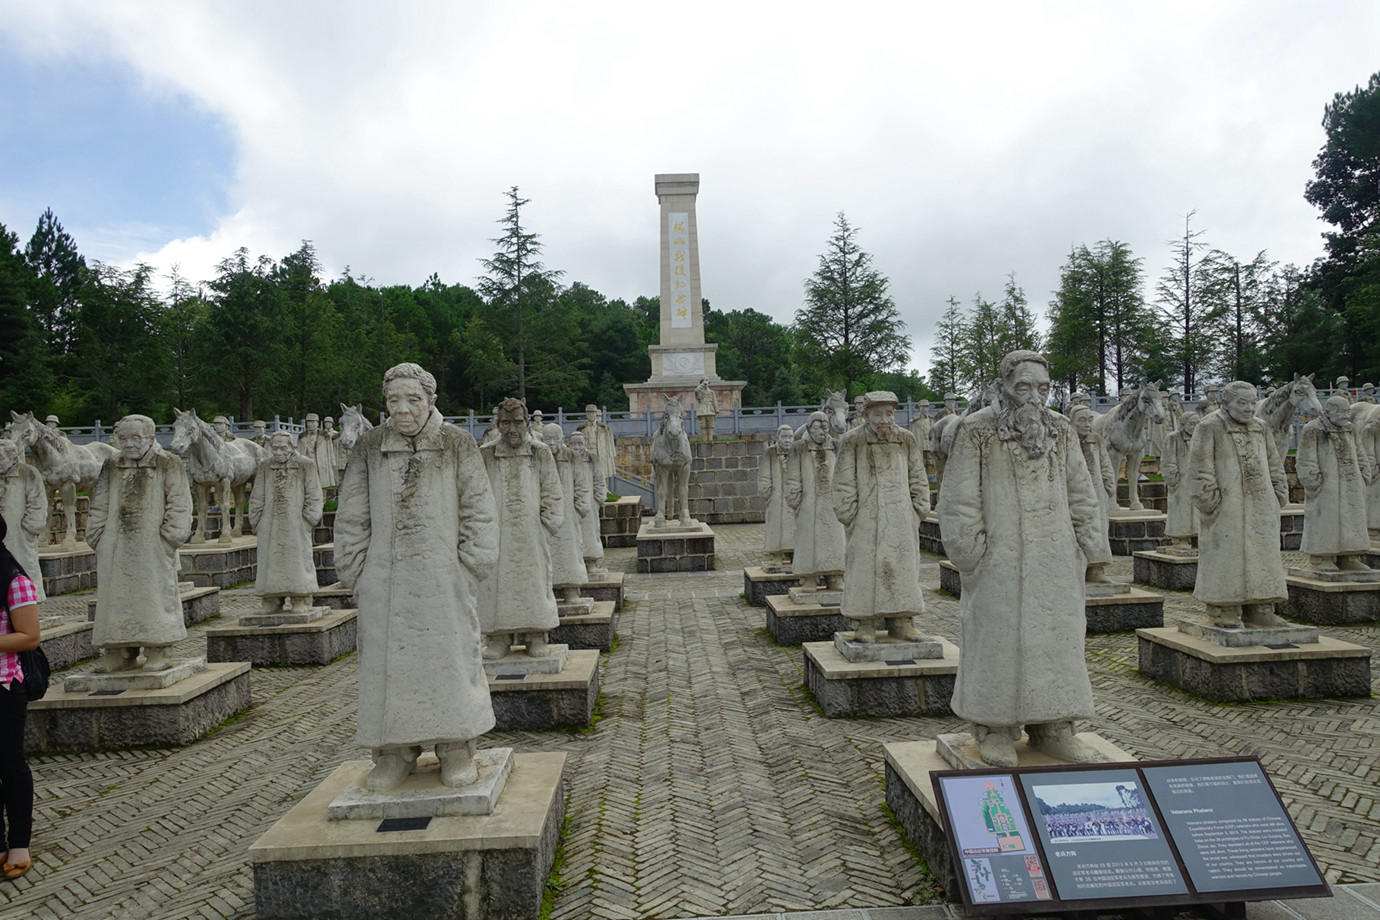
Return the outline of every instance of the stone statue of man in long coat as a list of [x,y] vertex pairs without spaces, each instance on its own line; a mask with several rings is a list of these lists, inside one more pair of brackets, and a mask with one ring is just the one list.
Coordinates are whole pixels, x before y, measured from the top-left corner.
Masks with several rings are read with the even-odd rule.
[[959,424],[937,510],[947,555],[962,574],[961,657],[952,704],[955,714],[972,722],[981,758],[990,765],[1015,766],[1015,743],[1024,724],[1032,747],[1063,761],[1092,760],[1092,752],[1075,737],[1073,720],[1093,716],[1093,699],[1084,656],[1085,600],[1083,579],[1086,562],[1106,534],[1097,532],[1097,496],[1074,429],[1066,419],[1046,408],[1049,391],[1048,362],[1036,352],[1020,350],[1006,355],[1001,362],[996,403],[968,416]]
[[1370,551],[1365,494],[1366,484],[1376,478],[1374,459],[1359,450],[1350,412],[1350,405],[1343,397],[1333,396],[1325,403],[1323,416],[1308,423],[1303,429],[1296,455],[1296,472],[1305,492],[1304,526],[1300,550],[1310,555],[1311,568],[1321,571],[1347,571],[1370,572],[1370,568],[1360,557]]
[[494,502],[477,445],[467,431],[445,424],[435,408],[436,379],[416,364],[395,365],[384,374],[383,395],[390,419],[360,436],[346,466],[335,524],[335,558],[342,585],[354,589],[358,603],[359,701],[357,743],[372,750],[375,764],[365,783],[373,791],[387,791],[402,782],[413,769],[423,745],[435,745],[444,785],[463,786],[478,778],[473,759],[477,738],[493,728],[495,721],[480,653],[481,634],[476,602],[476,582],[488,577],[497,562],[498,542]]
[[811,414],[803,437],[794,442],[786,471],[786,501],[796,517],[795,544],[792,568],[795,574],[802,576],[804,587],[809,588],[819,575],[824,576],[826,590],[842,590],[846,533],[834,512],[833,493],[836,460],[835,443],[829,432],[829,418],[824,412],[817,411]]
[[596,463],[596,478],[594,498],[596,505],[602,506],[608,493],[609,480],[615,474],[617,459],[616,442],[611,429],[603,418],[603,414],[597,405],[590,404],[585,407],[585,420],[575,429],[585,434],[586,446]]
[[1171,547],[1181,554],[1189,554],[1193,551],[1191,542],[1198,534],[1199,526],[1198,513],[1192,502],[1191,481],[1189,477],[1191,441],[1201,417],[1195,410],[1179,416],[1178,425],[1166,434],[1160,459],[1161,470],[1166,489],[1166,534],[1171,540]]
[[1080,445],[1098,500],[1098,514],[1094,526],[1104,537],[1086,561],[1085,581],[1089,583],[1106,583],[1105,568],[1112,560],[1109,536],[1109,510],[1116,502],[1116,477],[1102,437],[1093,427],[1094,411],[1088,406],[1077,406],[1070,410],[1068,416],[1078,435]]
[[8,530],[4,543],[34,583],[39,603],[46,599],[38,553],[38,549],[47,532],[48,518],[47,492],[42,476],[37,469],[23,462],[21,448],[13,441],[0,439],[0,516],[7,522]]
[[315,461],[296,452],[290,431],[277,431],[270,437],[268,458],[259,466],[249,501],[248,515],[257,539],[257,569],[254,592],[261,597],[265,611],[275,611],[281,606],[291,611],[295,598],[308,607],[318,586],[313,558],[313,529],[323,516],[323,497]]
[[794,442],[794,429],[787,424],[778,427],[776,442],[765,447],[759,463],[758,476],[758,493],[765,501],[764,553],[788,553],[794,549],[795,515],[785,499],[786,468]]

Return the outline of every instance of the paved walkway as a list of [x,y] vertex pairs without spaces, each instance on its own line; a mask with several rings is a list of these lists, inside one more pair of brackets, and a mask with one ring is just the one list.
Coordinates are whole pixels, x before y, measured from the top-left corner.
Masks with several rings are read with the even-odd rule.
[[[960,726],[947,719],[825,720],[804,693],[801,651],[776,647],[764,630],[764,616],[740,597],[742,564],[760,562],[760,524],[718,528],[718,573],[630,577],[617,650],[603,657],[603,719],[589,732],[494,733],[489,744],[568,753],[569,825],[553,920],[802,915],[814,920],[916,920],[957,914],[944,904],[883,808],[881,743],[926,738]],[[252,918],[254,897],[246,847],[341,761],[365,756],[353,743],[357,665],[351,655],[327,667],[255,670],[253,709],[201,741],[182,749],[43,756],[33,760],[38,790],[34,873],[14,884],[0,883],[0,918]],[[1088,655],[1099,715],[1092,727],[1141,758],[1258,754],[1331,883],[1380,883],[1379,715],[1375,699],[1224,706],[1204,702],[1142,679],[1136,671],[1133,636],[1089,637]],[[1380,916],[1380,885],[1355,885],[1328,901],[1268,903],[1251,908],[1258,918]],[[935,591],[927,592],[933,631],[957,639],[957,603]],[[1327,630],[1340,638],[1376,647],[1380,626]],[[1172,595],[1166,609],[1171,620],[1195,609],[1190,595]],[[85,599],[56,599],[48,613],[84,614]],[[224,611],[254,606],[243,592],[223,592]],[[204,627],[198,625],[178,653],[204,651]],[[614,550],[611,565],[631,570],[632,550]],[[924,569],[927,587],[938,589],[937,558]]]

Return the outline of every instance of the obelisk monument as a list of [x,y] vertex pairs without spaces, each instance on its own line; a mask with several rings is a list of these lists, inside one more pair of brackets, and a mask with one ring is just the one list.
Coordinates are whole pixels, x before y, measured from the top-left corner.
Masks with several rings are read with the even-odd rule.
[[655,191],[660,204],[660,343],[649,347],[653,375],[644,383],[623,385],[633,412],[659,411],[663,407],[665,395],[685,395],[685,405],[692,405],[693,391],[702,379],[708,379],[722,411],[739,404],[744,381],[722,381],[715,369],[716,343],[705,343],[696,212],[699,174],[656,174]]

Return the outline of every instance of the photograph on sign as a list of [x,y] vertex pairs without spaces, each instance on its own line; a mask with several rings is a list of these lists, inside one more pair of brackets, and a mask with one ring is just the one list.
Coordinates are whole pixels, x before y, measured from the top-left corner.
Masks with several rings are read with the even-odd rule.
[[1049,900],[1051,894],[1031,830],[1026,820],[1012,776],[997,774],[993,775],[948,776],[940,778],[949,826],[960,858],[960,871],[973,904]]
[[1189,893],[1170,847],[1133,769],[1027,773],[1020,777],[1044,848],[1050,873],[1061,900],[1149,897]]
[[1322,886],[1326,885],[1258,761],[1240,761],[1148,767],[1142,770],[1193,884],[1201,892],[1213,892]]

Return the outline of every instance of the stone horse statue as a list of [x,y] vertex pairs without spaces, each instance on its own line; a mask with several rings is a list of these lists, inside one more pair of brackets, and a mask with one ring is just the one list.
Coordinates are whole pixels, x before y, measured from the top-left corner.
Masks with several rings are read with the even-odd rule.
[[930,450],[934,457],[936,476],[936,490],[941,487],[947,458],[953,447],[958,427],[962,419],[995,402],[998,384],[996,380],[981,385],[968,399],[967,406],[963,412],[945,416],[934,423],[930,435]]
[[1128,485],[1129,509],[1118,506],[1121,510],[1142,511],[1144,507],[1139,497],[1140,461],[1145,452],[1146,423],[1161,424],[1167,419],[1158,382],[1148,382],[1135,391],[1134,398],[1120,403],[1110,411],[1097,417],[1093,423],[1093,430],[1101,436],[1109,456],[1114,475],[1121,468],[1122,460],[1126,460],[1126,477]]
[[48,490],[50,512],[54,509],[53,492],[61,494],[65,528],[61,545],[65,548],[76,547],[76,498],[78,489],[91,496],[97,478],[106,459],[117,456],[118,450],[109,444],[97,441],[86,445],[74,445],[65,435],[38,422],[32,412],[21,414],[12,412],[11,435],[22,451],[26,447],[30,449],[37,469],[43,477]]
[[[1293,380],[1257,403],[1256,414],[1273,436],[1282,462],[1287,453],[1292,427],[1296,416],[1301,415],[1315,418],[1323,414],[1323,409],[1312,380],[1313,374],[1301,377],[1295,373]],[[1356,407],[1368,405],[1359,403],[1353,406],[1353,420],[1358,421]]]
[[342,414],[339,422],[340,428],[340,439],[342,465],[348,462],[348,457],[359,437],[375,427],[362,412],[362,403],[351,406],[341,403]]
[[658,430],[652,440],[652,459],[657,491],[656,510],[654,524],[659,526],[678,514],[680,524],[692,524],[688,504],[689,473],[692,455],[689,440],[685,431],[681,396],[666,396],[663,416]]
[[[838,391],[826,390],[826,397],[821,403],[817,411],[823,412],[828,416],[830,435],[836,439],[840,438],[848,429],[848,414],[850,407],[844,391]],[[808,423],[795,429],[795,440],[804,439]]]
[[[195,409],[184,412],[175,409],[174,437],[170,446],[170,451],[184,456],[196,491],[196,528],[190,543],[205,543],[205,527],[211,498],[215,497],[222,514],[219,542],[227,543],[243,534],[245,491],[253,482],[258,466],[268,456],[263,448],[245,437],[229,442],[223,440],[210,425],[197,416]],[[230,511],[234,509],[234,528],[230,531]]]

